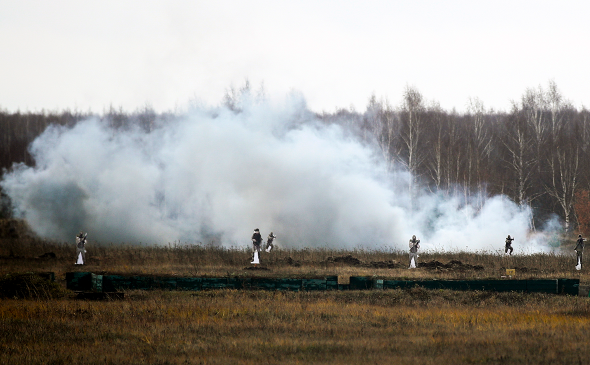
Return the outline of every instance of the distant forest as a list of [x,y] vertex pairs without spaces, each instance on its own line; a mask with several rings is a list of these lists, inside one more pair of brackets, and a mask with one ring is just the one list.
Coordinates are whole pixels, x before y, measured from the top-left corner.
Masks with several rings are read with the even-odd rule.
[[[547,87],[527,88],[519,100],[513,101],[510,112],[486,109],[483,102],[477,98],[469,100],[466,113],[443,110],[436,101],[427,101],[416,88],[406,87],[401,101],[393,105],[388,100],[371,96],[364,112],[346,109],[316,114],[317,119],[328,124],[338,124],[350,131],[364,143],[376,146],[390,169],[402,167],[408,170],[414,178],[409,187],[411,193],[418,194],[421,189],[462,197],[467,202],[481,206],[487,197],[504,194],[518,204],[530,206],[534,213],[530,228],[537,229],[553,214],[559,215],[566,231],[578,230],[583,233],[590,234],[590,166],[588,159],[590,152],[590,110],[573,106],[561,93],[554,82],[549,82]],[[100,118],[114,128],[125,128],[131,125],[138,125],[148,132],[157,125],[181,116],[170,113],[156,113],[149,106],[131,113],[112,108],[103,114],[62,112],[58,113],[10,113],[0,110],[0,164],[3,172],[15,163],[35,164],[27,149],[30,143],[51,124],[70,126],[90,117]],[[228,90],[221,104],[237,113],[241,112],[239,106],[244,96],[253,94],[250,85],[247,81],[242,88]],[[10,215],[5,195],[2,216]]]

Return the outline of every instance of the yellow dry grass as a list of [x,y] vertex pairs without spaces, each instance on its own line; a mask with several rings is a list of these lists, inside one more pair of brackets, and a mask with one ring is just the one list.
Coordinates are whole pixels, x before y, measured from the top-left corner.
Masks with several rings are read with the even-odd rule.
[[[583,297],[514,293],[462,292],[414,288],[407,290],[320,292],[279,292],[223,290],[202,292],[131,291],[120,301],[86,301],[67,296],[59,299],[33,300],[0,299],[0,364],[312,364],[323,363],[346,364],[567,364],[590,363],[590,349],[586,337],[590,329],[590,301]],[[267,270],[249,270],[250,254],[248,250],[172,244],[166,246],[88,245],[88,266],[74,266],[75,246],[29,238],[0,238],[0,273],[52,271],[62,286],[67,271],[84,271],[127,274],[198,276],[322,277],[327,275],[358,276],[373,275],[386,278],[499,278],[507,268],[516,268],[516,278],[578,278],[584,283],[588,283],[588,270],[575,271],[572,254],[535,254],[506,257],[496,252],[465,253],[423,252],[421,262],[436,260],[445,263],[459,259],[463,264],[484,266],[482,270],[406,270],[407,253],[388,250],[343,250],[321,249],[279,250],[261,257]],[[359,260],[360,264],[330,262],[326,258],[349,256]],[[394,263],[395,268],[378,268],[373,263]],[[37,258],[46,252],[54,252],[55,258]]]
[[419,364],[502,363],[569,364],[590,359],[590,350],[585,337],[590,329],[590,306],[586,298],[540,295],[430,291],[418,288],[410,290],[304,293],[224,290],[198,293],[174,292],[129,292],[126,300],[97,302],[66,299],[42,301],[18,300],[0,300],[0,363],[5,364],[236,364],[332,363],[337,364],[381,363]]
[[[279,249],[269,254],[261,253],[261,266],[269,270],[250,270],[251,253],[248,249],[236,248],[222,248],[210,246],[173,244],[162,246],[145,246],[125,244],[89,244],[87,248],[87,265],[81,266],[74,265],[75,257],[75,248],[73,244],[58,243],[34,239],[13,240],[0,238],[0,273],[31,271],[53,271],[59,279],[69,271],[86,271],[125,274],[222,277],[229,276],[312,277],[323,277],[329,275],[354,276],[374,276],[386,278],[402,278],[415,279],[434,278],[445,279],[498,278],[506,273],[507,268],[516,269],[516,278],[577,278],[584,282],[590,281],[589,271],[584,267],[582,271],[575,270],[575,258],[572,250],[565,250],[560,253],[540,253],[507,257],[497,252],[422,252],[418,262],[438,261],[445,264],[455,260],[467,265],[482,266],[482,270],[429,270],[425,269],[407,270],[407,253],[384,248],[377,250],[358,249],[354,250],[342,250],[322,248],[310,249]],[[358,264],[343,262],[330,262],[328,258],[350,256],[358,260]],[[38,258],[48,252],[55,253],[55,258]]]

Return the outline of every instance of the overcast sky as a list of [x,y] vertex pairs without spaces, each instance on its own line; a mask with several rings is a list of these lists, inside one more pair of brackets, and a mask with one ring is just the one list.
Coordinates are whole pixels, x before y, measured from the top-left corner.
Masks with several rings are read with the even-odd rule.
[[562,92],[577,107],[590,107],[590,1],[370,1],[324,1],[320,0],[272,1],[84,1],[54,0],[50,1],[0,0],[0,108],[10,111],[71,110],[102,112],[110,105],[130,111],[149,104],[159,112],[181,108],[193,97],[210,104],[219,103],[228,87],[241,85],[248,78],[256,89],[263,82],[269,96],[283,95],[293,89],[303,93],[311,110],[319,112],[352,107],[364,112],[370,94],[386,98],[394,105],[399,105],[405,86],[414,86],[429,100],[438,101],[444,109],[464,110],[469,97],[479,97],[487,108],[508,110],[511,100],[518,100],[526,89],[555,81]]

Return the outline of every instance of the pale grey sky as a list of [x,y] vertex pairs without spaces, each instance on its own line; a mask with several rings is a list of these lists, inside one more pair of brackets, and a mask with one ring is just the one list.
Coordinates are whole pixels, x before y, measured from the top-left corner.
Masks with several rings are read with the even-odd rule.
[[74,109],[101,112],[110,105],[131,111],[150,103],[158,112],[182,107],[194,96],[207,103],[217,104],[230,85],[239,86],[247,79],[256,87],[263,82],[268,94],[280,97],[294,88],[305,96],[311,109],[318,112],[353,106],[363,112],[371,93],[388,98],[393,105],[399,104],[405,85],[416,86],[428,100],[437,100],[444,109],[464,109],[469,97],[479,97],[487,108],[508,110],[511,100],[517,100],[527,88],[547,85],[553,79],[564,95],[577,107],[590,106],[590,20],[590,1],[324,1],[320,0],[274,1],[146,1],[0,0],[0,109],[28,111]]

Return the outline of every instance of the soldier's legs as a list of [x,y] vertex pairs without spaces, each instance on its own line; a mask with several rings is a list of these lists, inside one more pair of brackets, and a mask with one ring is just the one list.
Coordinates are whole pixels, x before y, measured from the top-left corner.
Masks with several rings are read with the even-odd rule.
[[417,253],[410,253],[409,256],[409,267],[411,267],[412,259],[414,260],[414,264],[415,264],[417,268]]
[[583,251],[576,251],[577,253],[577,260],[576,264],[582,264]]
[[253,245],[253,250],[252,257],[254,261],[255,254],[256,252],[260,252],[260,245],[259,245],[255,243]]
[[78,256],[79,258],[81,254],[83,264],[87,263],[86,262],[85,255],[85,249],[81,248],[77,248],[76,253],[76,263],[78,260]]

